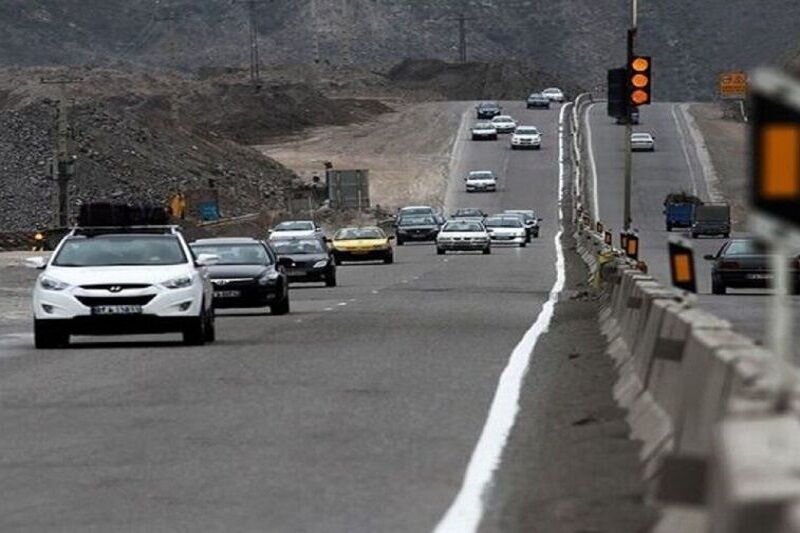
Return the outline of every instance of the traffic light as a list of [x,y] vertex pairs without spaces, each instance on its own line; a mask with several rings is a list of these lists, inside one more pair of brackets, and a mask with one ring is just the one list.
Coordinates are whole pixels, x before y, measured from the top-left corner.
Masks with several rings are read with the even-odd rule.
[[633,56],[628,63],[627,73],[628,105],[635,107],[642,105],[651,104],[652,78],[651,71],[652,61],[650,56]]
[[607,88],[607,113],[609,117],[618,118],[625,118],[628,116],[627,95],[626,91],[627,83],[627,69],[623,67],[624,68],[608,69]]
[[800,97],[800,82],[774,71],[757,72],[751,102],[751,143],[753,155],[751,197],[755,209],[781,221],[800,227]]

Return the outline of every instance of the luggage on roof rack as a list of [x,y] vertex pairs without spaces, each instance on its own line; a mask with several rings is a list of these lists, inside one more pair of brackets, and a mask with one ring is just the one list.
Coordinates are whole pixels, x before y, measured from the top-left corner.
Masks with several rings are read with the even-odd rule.
[[131,205],[122,203],[106,202],[89,202],[80,206],[78,218],[78,227],[117,227],[130,226],[165,225],[169,224],[169,215],[165,207],[152,204],[145,204]]

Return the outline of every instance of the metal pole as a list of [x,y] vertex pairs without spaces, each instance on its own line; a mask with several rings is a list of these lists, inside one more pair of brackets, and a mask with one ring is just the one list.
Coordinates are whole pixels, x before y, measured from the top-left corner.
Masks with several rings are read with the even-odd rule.
[[794,385],[793,374],[789,369],[793,366],[793,336],[792,311],[790,293],[793,287],[789,267],[790,249],[782,231],[774,240],[771,261],[775,278],[774,291],[770,313],[769,336],[771,347],[777,357],[777,361],[780,366],[779,373],[782,377],[781,392],[777,408],[781,411],[787,408]]
[[[624,147],[624,197],[623,230],[626,232],[630,231],[632,221],[631,208],[632,180],[632,160],[630,139],[632,132],[632,112],[634,108],[627,101],[627,117],[625,130]],[[631,7],[631,27],[627,33],[627,60],[626,65],[630,65],[634,54],[634,47],[638,21],[638,0],[632,0]],[[630,92],[628,87],[626,95]],[[626,83],[630,83],[628,79]]]

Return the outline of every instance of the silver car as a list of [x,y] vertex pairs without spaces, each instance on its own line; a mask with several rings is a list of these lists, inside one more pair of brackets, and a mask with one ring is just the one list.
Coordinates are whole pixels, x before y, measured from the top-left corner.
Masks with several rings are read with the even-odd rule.
[[652,134],[644,132],[632,133],[630,138],[631,150],[634,151],[655,151],[655,139]]

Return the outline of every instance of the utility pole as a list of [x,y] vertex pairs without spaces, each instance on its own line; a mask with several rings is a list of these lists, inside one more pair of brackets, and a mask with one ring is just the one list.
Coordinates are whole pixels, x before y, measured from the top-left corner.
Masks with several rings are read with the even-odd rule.
[[[627,107],[627,118],[625,122],[624,155],[624,202],[623,225],[623,231],[626,232],[630,231],[632,221],[631,208],[632,182],[632,158],[630,138],[632,133],[632,111],[636,108],[628,102]],[[630,65],[634,55],[634,47],[638,21],[638,0],[631,0],[631,26],[627,32],[627,54],[626,65]]]
[[248,6],[249,24],[249,45],[250,67],[250,74],[251,82],[254,88],[255,92],[259,91],[262,85],[260,75],[260,65],[257,18],[257,4],[267,3],[268,0],[233,0],[234,3],[246,2]]
[[41,78],[40,83],[45,84],[56,84],[60,86],[60,96],[58,101],[57,118],[57,133],[56,156],[52,167],[53,177],[57,185],[57,226],[63,228],[69,225],[69,182],[75,173],[75,157],[70,154],[68,140],[70,131],[68,119],[68,103],[65,89],[67,85],[82,82],[82,78],[57,77],[59,78]]
[[459,63],[466,63],[468,57],[467,50],[466,27],[466,21],[475,20],[475,17],[466,17],[462,12],[457,18],[451,19],[458,22],[459,28]]

